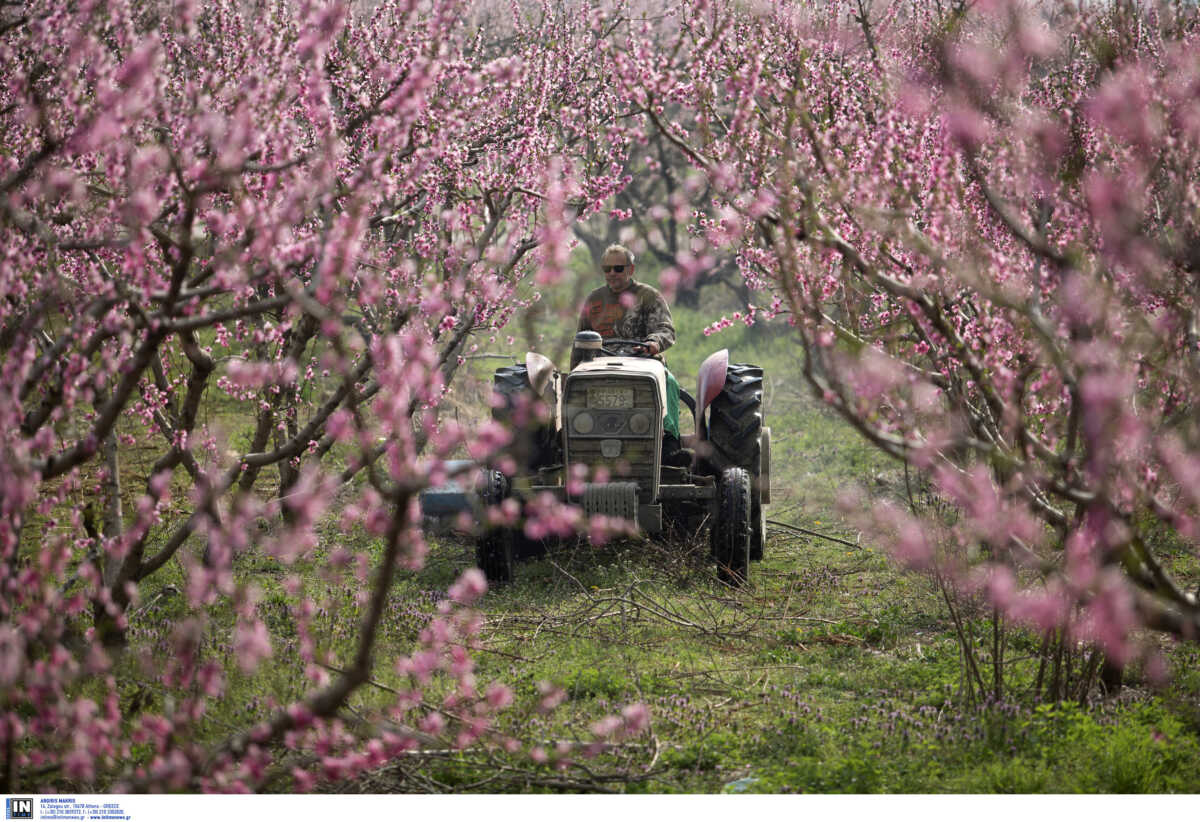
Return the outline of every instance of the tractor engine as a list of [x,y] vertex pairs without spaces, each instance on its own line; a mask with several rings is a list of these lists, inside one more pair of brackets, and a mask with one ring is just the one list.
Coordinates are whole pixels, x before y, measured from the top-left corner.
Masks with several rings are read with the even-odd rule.
[[608,473],[608,483],[635,483],[638,502],[646,505],[657,498],[660,476],[664,399],[666,392],[665,367],[657,361],[630,357],[605,357],[582,363],[566,377],[562,411],[566,466],[581,464],[588,467],[590,476],[595,476],[598,468]]

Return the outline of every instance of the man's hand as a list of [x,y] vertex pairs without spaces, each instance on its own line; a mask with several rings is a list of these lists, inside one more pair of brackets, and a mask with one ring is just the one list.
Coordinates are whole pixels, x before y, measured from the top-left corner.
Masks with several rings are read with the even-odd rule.
[[658,344],[652,341],[647,341],[644,345],[645,349],[650,356],[654,356],[658,354],[660,350]]

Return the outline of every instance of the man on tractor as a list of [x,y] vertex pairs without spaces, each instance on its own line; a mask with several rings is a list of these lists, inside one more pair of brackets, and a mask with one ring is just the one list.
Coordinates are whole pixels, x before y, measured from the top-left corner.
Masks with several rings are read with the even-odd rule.
[[[616,338],[642,340],[644,344],[639,353],[662,360],[661,354],[675,342],[675,332],[669,307],[660,292],[651,286],[634,281],[635,258],[631,251],[622,245],[610,245],[601,257],[601,268],[606,283],[589,294],[582,307],[577,331],[596,331],[603,339]],[[688,464],[691,454],[681,451],[679,424],[679,384],[669,370],[666,374],[667,394],[664,418],[663,459],[666,464]],[[579,364],[580,355],[577,351],[572,357],[571,368]]]
[[[698,367],[696,396],[685,393],[663,363],[661,353],[676,341],[668,304],[656,290],[634,280],[634,256],[623,246],[610,246],[600,259],[606,285],[589,294],[582,308],[572,350],[571,370],[563,375],[547,355],[527,351],[525,361],[497,368],[493,381],[492,418],[514,432],[503,461],[481,471],[473,493],[456,487],[422,493],[422,509],[430,516],[528,504],[548,497],[579,506],[588,517],[600,515],[633,523],[646,534],[677,532],[689,539],[708,525],[710,552],[721,580],[737,586],[747,579],[750,560],[762,557],[766,531],[765,505],[769,503],[770,429],[763,427],[763,369],[750,364],[730,363],[728,350],[714,351]],[[524,522],[500,524],[489,520],[482,524],[476,544],[476,561],[489,581],[510,581],[515,560],[544,554],[548,545]],[[696,427],[696,450],[680,447],[679,402],[690,407]],[[543,404],[550,414],[530,420],[530,404]],[[592,482],[573,483],[577,466],[591,473]]]

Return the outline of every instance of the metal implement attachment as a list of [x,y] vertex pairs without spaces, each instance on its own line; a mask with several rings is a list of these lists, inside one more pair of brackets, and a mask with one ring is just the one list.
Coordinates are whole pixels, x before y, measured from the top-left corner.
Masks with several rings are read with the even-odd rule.
[[640,528],[645,532],[651,534],[657,534],[661,533],[663,529],[662,514],[662,504],[643,504],[639,507],[638,518],[638,523]]
[[715,498],[715,486],[711,485],[691,484],[664,484],[659,486],[659,500],[710,500]]
[[453,460],[445,463],[444,467],[449,478],[440,485],[428,488],[420,493],[419,499],[422,515],[429,517],[446,517],[471,510],[477,499],[477,491],[481,482],[480,472],[476,464],[469,460]]

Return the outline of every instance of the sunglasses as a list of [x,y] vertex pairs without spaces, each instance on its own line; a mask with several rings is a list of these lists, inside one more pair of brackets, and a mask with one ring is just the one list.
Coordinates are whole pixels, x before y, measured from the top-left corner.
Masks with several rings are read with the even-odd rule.
[[610,272],[623,273],[627,265],[611,265],[609,266],[602,266],[602,271],[606,273]]

